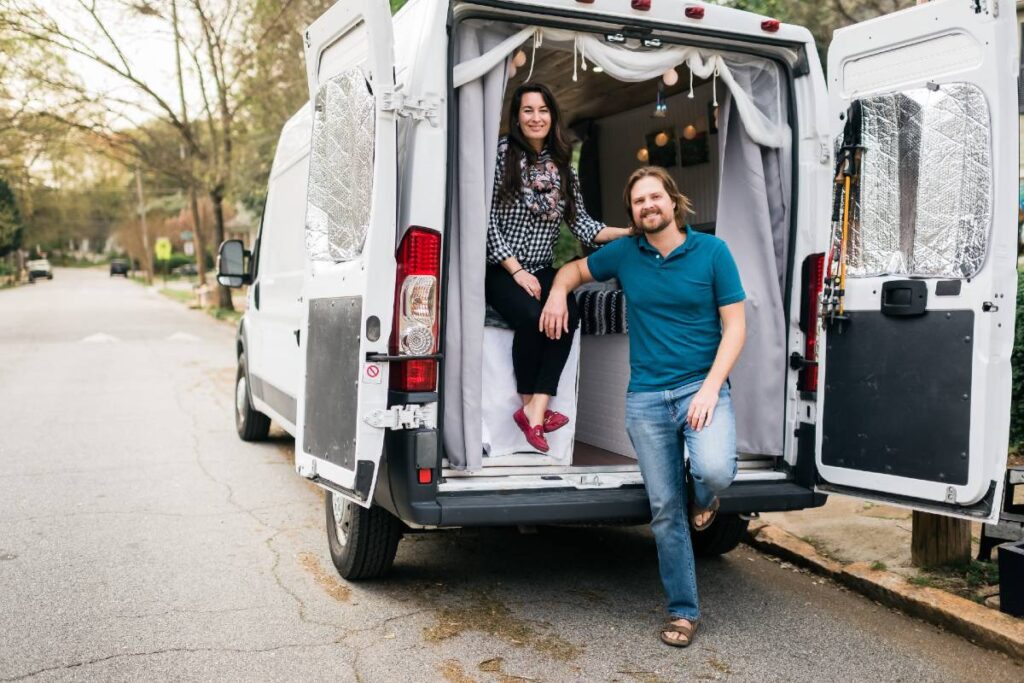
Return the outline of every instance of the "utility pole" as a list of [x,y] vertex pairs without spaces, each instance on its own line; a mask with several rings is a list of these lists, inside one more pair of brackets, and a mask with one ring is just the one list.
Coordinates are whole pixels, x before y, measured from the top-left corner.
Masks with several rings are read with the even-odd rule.
[[147,285],[152,285],[153,267],[153,255],[150,249],[149,242],[148,228],[146,221],[146,213],[140,172],[137,166],[135,172],[136,186],[142,239],[145,256],[146,275],[145,280]]

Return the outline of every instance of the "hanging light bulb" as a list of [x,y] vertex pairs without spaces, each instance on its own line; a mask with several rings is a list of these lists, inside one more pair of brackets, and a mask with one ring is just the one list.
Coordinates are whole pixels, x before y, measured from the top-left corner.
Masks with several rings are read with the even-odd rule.
[[662,79],[665,85],[670,86],[674,86],[678,81],[678,75],[674,68],[670,68],[666,70],[662,76]]
[[649,159],[649,153],[647,147],[643,147],[638,150],[636,156],[637,160],[643,163],[647,163]]
[[655,137],[655,144],[659,147],[663,147],[667,144],[669,140],[669,136],[664,132],[659,132]]
[[517,72],[517,69],[514,63],[514,62],[509,65],[508,74],[509,79],[511,79],[515,77]]
[[690,124],[685,127],[682,132],[683,137],[687,140],[692,140],[696,137],[698,132],[694,125]]
[[527,61],[527,56],[523,50],[518,50],[514,56],[512,62],[515,67],[519,68],[525,65]]

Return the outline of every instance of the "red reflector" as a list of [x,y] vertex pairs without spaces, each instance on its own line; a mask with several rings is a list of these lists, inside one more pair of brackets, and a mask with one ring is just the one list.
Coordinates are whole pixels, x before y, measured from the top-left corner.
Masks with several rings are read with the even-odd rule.
[[[816,360],[818,313],[818,303],[823,286],[825,254],[816,254],[808,257],[806,267],[809,266],[809,279],[806,284],[805,300],[806,322],[804,359],[812,363]],[[818,382],[818,365],[807,365],[801,371],[799,377],[799,387],[802,392],[816,392]]]
[[651,4],[651,0],[631,0],[631,7],[635,10],[646,11],[650,10]]
[[578,2],[584,4],[591,4],[595,1],[593,0],[575,0]]
[[780,21],[775,19],[769,19],[762,21],[761,26],[762,30],[769,32],[777,32],[780,28]]
[[417,470],[418,474],[418,484],[430,484],[432,481],[432,476],[433,472],[432,469],[424,469],[422,468]]
[[440,262],[441,240],[440,234],[432,230],[418,227],[411,227],[403,237],[396,258],[399,270],[399,276],[406,275],[437,275]]
[[685,16],[688,18],[698,20],[703,19],[705,14],[705,10],[703,7],[695,6],[687,6],[685,9]]
[[436,387],[436,361],[430,360],[414,360],[410,361],[393,362],[391,366],[390,383],[391,388],[402,391],[434,391]]

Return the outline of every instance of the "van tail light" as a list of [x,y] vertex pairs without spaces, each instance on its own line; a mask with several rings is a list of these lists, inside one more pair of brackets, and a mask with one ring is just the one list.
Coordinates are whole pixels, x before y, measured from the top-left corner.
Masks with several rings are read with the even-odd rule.
[[[418,356],[435,354],[438,350],[441,237],[437,231],[414,226],[409,228],[401,240],[396,257],[397,264],[393,324],[390,342],[390,354],[399,356],[406,355]],[[393,361],[390,371],[390,387],[402,391],[435,391],[437,383],[437,362],[432,360]]]
[[803,298],[801,308],[800,327],[805,337],[804,357],[801,366],[798,383],[801,392],[816,392],[818,380],[817,347],[817,339],[819,308],[819,301],[823,286],[825,254],[810,254],[804,261],[802,271]]
[[699,20],[703,19],[705,14],[705,8],[698,6],[687,6],[684,11],[686,17],[690,19]]
[[767,19],[761,22],[761,27],[764,31],[773,33],[779,31],[781,25],[779,20],[775,19]]

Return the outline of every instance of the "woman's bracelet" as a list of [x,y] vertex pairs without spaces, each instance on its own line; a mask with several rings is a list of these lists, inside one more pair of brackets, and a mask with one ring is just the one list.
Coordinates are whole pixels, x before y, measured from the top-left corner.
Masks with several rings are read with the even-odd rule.
[[515,271],[516,272],[511,273],[511,277],[515,278],[514,277],[514,276],[525,269],[526,268],[522,267]]

